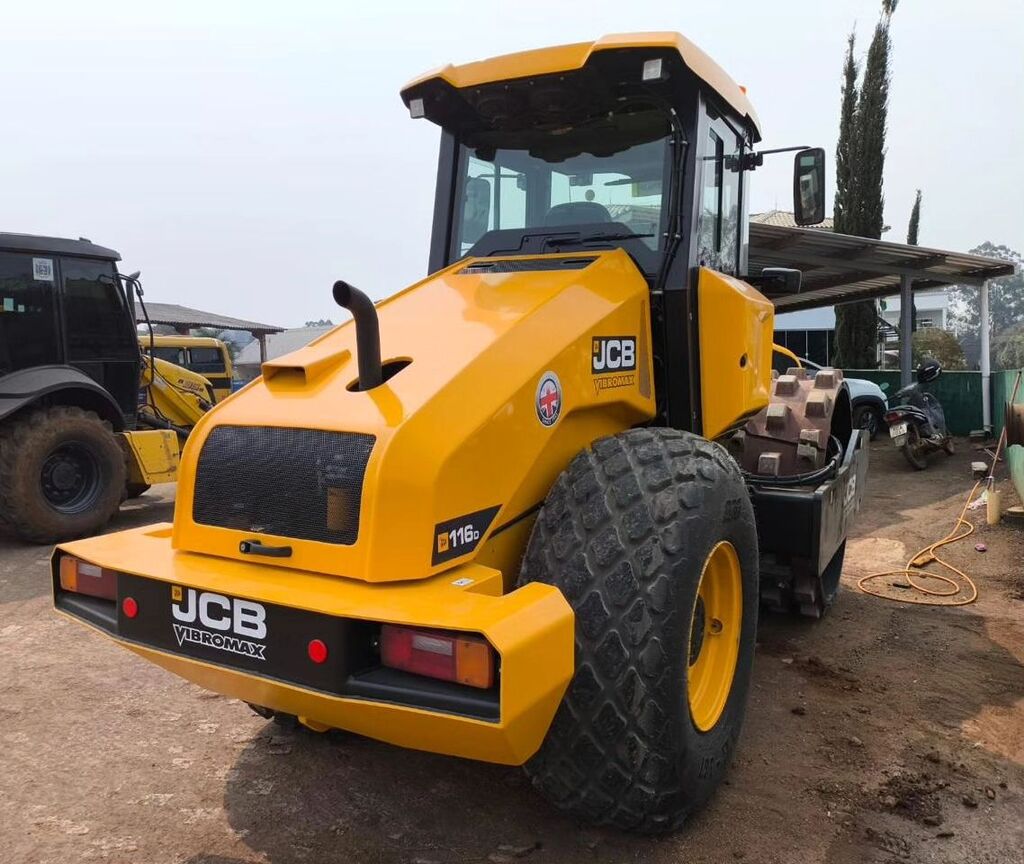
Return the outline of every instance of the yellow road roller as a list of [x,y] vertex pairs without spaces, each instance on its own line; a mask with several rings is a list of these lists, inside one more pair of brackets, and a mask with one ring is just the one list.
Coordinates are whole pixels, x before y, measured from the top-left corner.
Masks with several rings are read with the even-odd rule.
[[[261,378],[199,420],[183,451],[174,521],[61,545],[53,557],[55,608],[199,686],[245,701],[266,717],[319,730],[342,729],[405,747],[524,767],[538,789],[558,807],[585,821],[650,833],[673,830],[710,797],[728,767],[744,716],[760,605],[821,616],[835,599],[848,529],[863,492],[866,457],[839,371],[772,373],[773,296],[800,290],[797,270],[747,273],[748,174],[761,163],[759,122],[744,91],[702,51],[677,33],[615,35],[436,70],[412,81],[401,93],[409,113],[441,128],[428,277],[376,305],[343,279],[332,290],[353,318],[290,355],[264,363]],[[795,211],[801,224],[819,221],[824,211],[824,153],[803,149],[794,156]]]

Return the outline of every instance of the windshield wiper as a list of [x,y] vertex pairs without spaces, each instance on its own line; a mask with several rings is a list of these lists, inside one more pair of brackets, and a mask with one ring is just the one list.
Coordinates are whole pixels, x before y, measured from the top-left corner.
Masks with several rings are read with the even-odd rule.
[[590,242],[613,241],[631,239],[649,238],[655,236],[653,233],[643,233],[622,232],[618,233],[610,233],[594,234],[583,237],[571,238],[550,237],[545,240],[545,245],[579,245]]

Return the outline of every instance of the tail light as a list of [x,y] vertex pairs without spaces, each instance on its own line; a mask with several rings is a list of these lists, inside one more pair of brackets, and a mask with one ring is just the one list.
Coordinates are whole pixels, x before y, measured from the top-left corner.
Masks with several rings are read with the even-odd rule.
[[380,643],[382,662],[384,666],[442,680],[450,681],[482,689],[490,688],[494,682],[494,651],[482,637],[472,634],[425,630],[386,624],[382,626]]
[[903,416],[900,412],[890,411],[884,415],[884,419],[887,424],[891,424],[900,420]]
[[116,572],[81,560],[69,555],[65,555],[60,558],[59,573],[60,586],[63,590],[109,600],[116,600]]

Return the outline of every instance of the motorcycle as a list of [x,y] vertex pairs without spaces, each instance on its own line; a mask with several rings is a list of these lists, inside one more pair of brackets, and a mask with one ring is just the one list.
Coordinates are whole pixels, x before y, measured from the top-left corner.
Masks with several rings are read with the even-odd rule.
[[889,427],[889,433],[894,445],[900,449],[911,466],[918,470],[924,470],[927,466],[927,455],[940,450],[951,456],[954,452],[954,441],[947,428],[943,409],[937,398],[922,388],[938,378],[942,367],[937,361],[929,359],[921,363],[916,372],[917,382],[897,391],[889,401],[891,406],[884,418]]

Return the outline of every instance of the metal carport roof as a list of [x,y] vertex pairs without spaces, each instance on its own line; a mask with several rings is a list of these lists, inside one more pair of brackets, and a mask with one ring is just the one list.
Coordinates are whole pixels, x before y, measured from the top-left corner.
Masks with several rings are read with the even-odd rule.
[[136,305],[136,317],[138,323],[146,323],[146,313],[151,324],[169,325],[181,329],[201,328],[226,329],[247,331],[256,335],[281,332],[283,327],[236,318],[174,304],[147,301],[143,310],[140,303]]
[[[789,312],[897,294],[901,295],[901,333],[911,332],[911,292],[954,284],[978,286],[980,295],[982,400],[984,429],[991,429],[990,362],[990,333],[988,280],[1014,274],[1016,265],[1001,259],[838,234],[828,230],[795,227],[751,221],[749,227],[748,272],[757,276],[765,267],[791,267],[802,271],[801,291],[794,294],[769,294],[778,312]],[[911,340],[902,337],[900,349],[901,384],[909,384],[911,379]]]
[[799,294],[773,295],[772,299],[779,313],[899,294],[902,277],[910,277],[914,292],[952,284],[983,285],[987,280],[1013,274],[1015,265],[1003,260],[962,253],[851,236],[820,229],[790,227],[752,222],[749,227],[749,272],[754,276],[767,267],[790,267],[802,270],[802,286]]

